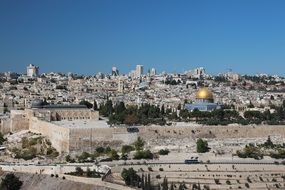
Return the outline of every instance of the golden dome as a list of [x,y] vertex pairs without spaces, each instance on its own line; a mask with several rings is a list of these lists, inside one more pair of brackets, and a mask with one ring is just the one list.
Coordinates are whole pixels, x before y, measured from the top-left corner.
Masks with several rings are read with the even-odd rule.
[[213,100],[213,95],[211,91],[207,88],[203,87],[205,88],[200,88],[196,94],[196,99],[200,99]]

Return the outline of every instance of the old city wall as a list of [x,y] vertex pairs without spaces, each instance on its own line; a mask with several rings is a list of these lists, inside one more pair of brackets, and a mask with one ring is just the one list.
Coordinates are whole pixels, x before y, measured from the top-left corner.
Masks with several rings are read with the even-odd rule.
[[135,141],[137,137],[137,133],[128,133],[126,129],[127,128],[92,128],[94,129],[88,128],[74,128],[70,129],[70,141],[69,143],[71,152],[72,151],[92,151],[97,147],[102,146],[104,147],[109,146],[113,148],[120,148],[122,144],[129,144]]
[[6,119],[1,119],[0,122],[0,130],[1,128],[0,132],[3,134],[7,134],[11,132],[11,119],[9,118],[4,118]]
[[40,120],[39,119],[35,117],[31,117],[30,128],[29,126],[30,131],[36,133],[40,133],[44,136],[48,137],[51,142],[53,147],[56,148],[57,151],[62,152],[69,152],[69,132],[70,132],[68,128],[66,128],[56,125],[52,123]]
[[202,126],[198,127],[184,126],[175,127],[171,126],[163,127],[159,126],[145,127],[139,127],[139,136],[145,139],[152,139],[175,138],[215,138],[219,139],[232,138],[255,138],[273,136],[279,136],[285,139],[285,126],[271,126],[264,125],[260,126]]
[[10,132],[14,132],[13,133],[23,130],[28,130],[29,128],[29,118],[25,112],[24,111],[20,111],[19,110],[15,111],[12,111],[11,113],[11,117]]
[[0,130],[2,134],[6,134],[11,132],[14,133],[23,130],[28,130],[29,128],[29,118],[25,111],[21,110],[12,110],[10,116],[11,117],[2,118],[0,122]]

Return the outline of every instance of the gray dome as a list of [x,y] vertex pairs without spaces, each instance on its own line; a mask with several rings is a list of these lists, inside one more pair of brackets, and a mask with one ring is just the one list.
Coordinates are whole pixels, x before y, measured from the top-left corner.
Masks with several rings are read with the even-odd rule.
[[37,99],[36,99],[32,102],[31,107],[34,108],[41,108],[43,105],[43,100]]

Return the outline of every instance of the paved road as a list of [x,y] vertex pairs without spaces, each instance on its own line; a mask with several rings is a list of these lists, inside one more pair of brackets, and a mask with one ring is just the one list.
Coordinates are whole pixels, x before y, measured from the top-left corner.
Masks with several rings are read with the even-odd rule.
[[[134,165],[147,165],[166,164],[185,164],[185,162],[179,161],[175,162],[170,162],[152,161],[144,161],[132,160],[134,161],[121,162],[123,161],[103,162],[100,164],[108,165],[112,167],[113,166]],[[207,162],[203,162],[193,163],[196,164],[204,164],[202,165],[209,164],[237,164],[254,165],[275,165],[279,163],[280,165],[280,162],[277,163],[273,161],[264,161],[260,160],[252,161],[234,161],[228,160],[230,161],[217,161]]]

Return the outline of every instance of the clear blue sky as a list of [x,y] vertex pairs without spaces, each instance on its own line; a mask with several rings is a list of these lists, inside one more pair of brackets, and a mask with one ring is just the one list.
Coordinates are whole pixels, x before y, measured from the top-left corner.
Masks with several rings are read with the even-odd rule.
[[225,72],[230,68],[237,72],[244,73],[267,73],[284,75],[285,65],[285,0],[111,0],[80,0],[76,1],[68,0],[0,0],[0,72],[7,71],[25,72],[25,67],[30,63],[40,66],[41,72],[59,71],[64,72],[74,72],[82,74],[94,74],[100,71],[105,72],[110,72],[112,66],[117,66],[119,70],[125,73],[134,68],[136,64],[143,64],[147,68],[155,67],[159,71],[178,72],[200,66],[205,67],[209,73]]

